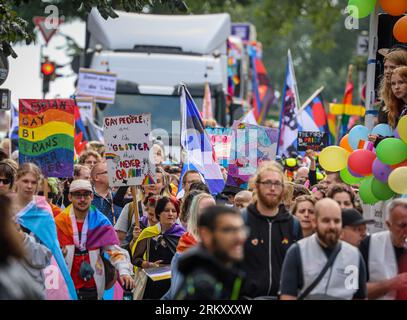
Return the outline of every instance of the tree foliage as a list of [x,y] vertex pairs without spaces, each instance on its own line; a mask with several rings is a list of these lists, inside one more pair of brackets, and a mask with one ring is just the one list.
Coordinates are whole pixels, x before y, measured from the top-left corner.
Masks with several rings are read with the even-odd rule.
[[85,18],[88,13],[95,7],[105,19],[118,17],[113,8],[119,8],[126,11],[135,12],[141,12],[145,6],[163,6],[171,12],[179,11],[184,13],[187,9],[182,0],[115,0],[111,1],[105,0],[57,0],[44,2],[39,0],[2,0],[0,3],[0,49],[6,56],[10,55],[14,57],[18,57],[12,48],[12,44],[20,41],[24,41],[28,44],[34,40],[32,17],[37,16],[47,16],[44,12],[45,8],[50,5],[56,5],[60,14],[63,15],[66,21],[78,17]]

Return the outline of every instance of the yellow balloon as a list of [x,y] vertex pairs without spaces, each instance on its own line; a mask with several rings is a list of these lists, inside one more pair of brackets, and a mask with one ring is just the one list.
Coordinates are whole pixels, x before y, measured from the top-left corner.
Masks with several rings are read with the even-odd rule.
[[398,123],[397,130],[400,137],[406,144],[407,142],[407,115],[401,118]]
[[388,178],[388,184],[391,189],[395,192],[399,194],[407,194],[407,167],[399,167],[392,171]]
[[328,171],[335,172],[339,171],[347,167],[347,163],[350,153],[343,148],[338,146],[328,146],[321,151],[319,158],[319,162],[322,167],[323,168]]

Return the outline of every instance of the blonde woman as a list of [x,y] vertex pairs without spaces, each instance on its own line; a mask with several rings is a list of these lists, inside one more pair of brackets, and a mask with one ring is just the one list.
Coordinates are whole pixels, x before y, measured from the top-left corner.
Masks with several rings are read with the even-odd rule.
[[168,292],[164,295],[163,299],[173,299],[175,294],[182,283],[183,279],[181,275],[178,271],[178,261],[181,255],[187,250],[193,247],[200,241],[198,233],[198,228],[197,226],[198,218],[205,208],[217,205],[214,199],[211,195],[204,193],[200,193],[194,197],[188,211],[187,220],[187,232],[182,235],[178,243],[177,247],[176,252],[171,262],[171,286]]

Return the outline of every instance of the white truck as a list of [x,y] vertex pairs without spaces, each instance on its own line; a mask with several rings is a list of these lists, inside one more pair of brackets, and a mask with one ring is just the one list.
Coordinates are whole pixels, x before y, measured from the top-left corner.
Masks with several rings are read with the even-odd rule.
[[178,87],[181,82],[186,84],[198,108],[202,107],[205,83],[209,83],[212,97],[213,114],[220,125],[226,125],[227,57],[227,40],[231,32],[231,23],[229,14],[224,13],[207,15],[158,15],[118,12],[119,18],[104,20],[97,11],[93,10],[89,16],[87,23],[86,53],[84,67],[104,71],[115,72],[118,77],[117,93],[114,105],[98,106],[96,119],[100,124],[103,117],[147,112],[152,114],[152,128],[159,136],[160,128],[168,132],[171,145],[179,145],[179,129],[172,130],[172,121],[180,121],[180,107]]

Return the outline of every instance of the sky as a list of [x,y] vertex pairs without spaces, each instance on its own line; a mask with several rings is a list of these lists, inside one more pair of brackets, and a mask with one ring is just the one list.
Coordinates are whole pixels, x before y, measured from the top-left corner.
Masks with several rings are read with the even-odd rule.
[[[18,56],[16,59],[9,57],[9,62],[10,68],[8,77],[6,81],[1,87],[6,88],[11,90],[11,99],[14,105],[18,106],[18,100],[22,98],[42,98],[42,80],[40,76],[40,58],[41,44],[46,44],[40,32],[37,32],[36,43],[28,46],[24,44],[12,46]],[[48,43],[48,47],[44,48],[44,55],[48,55],[50,60],[60,64],[64,64],[69,63],[71,59],[66,55],[64,49],[57,49],[67,43],[65,39],[62,35],[55,34]],[[61,77],[50,83],[50,91],[45,98],[53,98],[59,96],[62,98],[68,98],[74,91],[74,83],[76,79],[76,75],[66,77]],[[72,37],[83,49],[85,42],[85,23],[81,21],[74,22],[60,25],[59,32]],[[72,73],[70,65],[62,69],[58,69],[58,73],[67,75]]]

